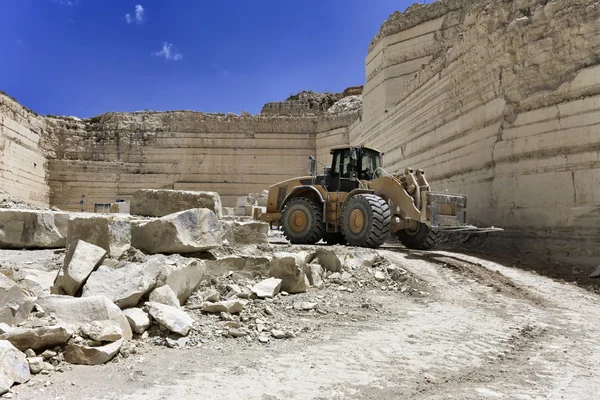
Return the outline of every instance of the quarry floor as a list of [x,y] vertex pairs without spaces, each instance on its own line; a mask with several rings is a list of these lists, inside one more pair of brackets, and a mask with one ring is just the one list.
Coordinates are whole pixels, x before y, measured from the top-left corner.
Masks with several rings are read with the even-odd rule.
[[[388,246],[378,251],[380,255],[411,273],[420,283],[418,295],[373,288],[353,292],[337,291],[341,311],[324,315],[314,312],[300,315],[295,323],[312,327],[294,339],[272,340],[268,345],[232,338],[187,349],[174,349],[150,345],[141,348],[137,354],[100,366],[69,366],[64,373],[34,376],[30,382],[12,388],[10,396],[20,399],[308,399],[497,399],[596,399],[600,390],[600,342],[598,332],[600,317],[599,296],[591,291],[517,268],[509,267],[478,257],[445,251],[417,252],[398,246]],[[319,296],[330,296],[335,289],[327,286]],[[26,252],[28,258],[35,259],[35,252]]]

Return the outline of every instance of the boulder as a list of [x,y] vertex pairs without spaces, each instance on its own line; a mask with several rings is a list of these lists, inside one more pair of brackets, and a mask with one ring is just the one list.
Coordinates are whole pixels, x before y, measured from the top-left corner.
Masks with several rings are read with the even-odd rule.
[[77,329],[89,322],[105,320],[111,320],[117,322],[122,330],[124,339],[128,340],[132,338],[132,332],[128,320],[120,309],[106,297],[101,295],[77,298],[59,295],[49,295],[39,299],[38,304],[44,311],[53,316],[58,320]]
[[29,364],[25,355],[6,340],[0,340],[0,394],[3,394],[9,391],[13,384],[17,383],[22,384],[30,380],[30,371]]
[[157,281],[157,286],[166,285],[170,287],[177,297],[180,305],[184,305],[190,294],[196,290],[204,277],[205,265],[203,261],[194,259],[183,259],[173,264],[161,264],[160,271]]
[[269,264],[269,276],[282,279],[281,290],[291,294],[298,293],[302,293],[307,291],[310,284],[305,272],[306,268],[305,260],[306,256],[303,252],[293,253],[275,253],[273,259]]
[[57,346],[61,346],[67,342],[71,337],[74,331],[65,326],[56,325],[58,326],[52,326],[32,328],[13,328],[6,331],[0,335],[0,340],[7,340],[12,343],[15,347],[22,351],[29,349],[40,351]]
[[262,298],[270,298],[275,296],[280,291],[282,280],[277,278],[269,278],[256,284],[252,287],[252,291],[257,297]]
[[214,302],[214,303],[208,302],[202,303],[202,311],[212,313],[219,313],[223,312],[233,314],[242,312],[245,301],[237,300],[225,300],[227,301]]
[[102,295],[106,297],[120,308],[126,308],[135,307],[143,296],[155,287],[161,270],[158,268],[147,267],[141,264],[132,263],[128,263],[118,269],[114,269],[104,266],[99,267],[97,271],[93,272],[88,279],[83,289],[82,297]]
[[15,325],[27,319],[35,303],[36,297],[32,293],[25,290],[20,287],[13,281],[0,272],[0,323],[5,323],[11,326]]
[[336,254],[332,251],[327,249],[317,249],[314,253],[310,254],[306,259],[306,264],[309,264],[315,260],[318,262],[325,271],[336,272],[342,272],[342,264],[340,260]]
[[72,342],[67,345],[64,353],[66,361],[73,364],[92,365],[98,365],[103,364],[111,360],[119,351],[124,341],[123,339],[102,346],[96,347],[91,347],[81,343]]
[[306,274],[309,282],[311,286],[319,287],[322,286],[323,282],[322,278],[323,274],[323,267],[318,262],[314,261],[307,265],[307,270]]
[[106,250],[93,244],[78,239],[70,243],[64,261],[64,266],[56,281],[54,286],[51,291],[57,294],[65,294],[74,296],[80,291],[81,287],[88,278],[91,273],[102,263],[107,254]]
[[218,219],[222,219],[222,206],[219,194],[215,192],[193,191],[170,190],[160,189],[145,189],[136,191],[133,195],[131,201],[130,214],[153,217],[160,217],[186,210],[193,209],[202,208],[211,210],[216,215]]
[[149,297],[149,301],[163,304],[178,308],[179,308],[180,304],[179,300],[176,295],[173,291],[167,284],[158,288],[156,288],[151,292]]
[[269,224],[261,221],[237,221],[225,220],[222,221],[223,237],[231,245],[257,244],[264,243],[268,243]]
[[82,240],[105,249],[110,257],[115,258],[119,257],[130,247],[131,239],[131,225],[132,217],[127,215],[99,214],[92,215],[88,214],[78,214],[70,217],[68,221],[68,231],[67,244],[69,245],[76,240]]
[[172,332],[184,336],[186,336],[191,328],[194,321],[188,314],[180,309],[163,304],[152,302],[147,302],[148,310],[149,314],[159,323]]
[[140,334],[144,333],[150,326],[152,322],[150,317],[148,313],[143,310],[139,308],[131,308],[123,310],[123,312],[127,319],[129,323],[132,330],[137,333]]
[[187,253],[203,251],[217,247],[222,244],[222,236],[220,223],[214,212],[207,209],[197,208],[168,215],[159,219],[141,223],[137,223],[132,226],[132,238],[131,245],[149,254],[164,253]]
[[80,327],[80,332],[85,336],[95,341],[108,341],[113,342],[118,340],[122,338],[123,334],[121,327],[117,322],[109,320],[102,320],[100,321],[95,321],[85,324]]
[[20,249],[24,248],[31,249],[57,248],[65,247],[67,232],[65,223],[68,217],[68,213],[39,210],[30,210],[0,209],[0,248],[7,249],[15,248]]

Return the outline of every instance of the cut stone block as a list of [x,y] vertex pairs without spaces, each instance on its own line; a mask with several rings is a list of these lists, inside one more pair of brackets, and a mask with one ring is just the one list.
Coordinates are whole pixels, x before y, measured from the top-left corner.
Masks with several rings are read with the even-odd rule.
[[252,287],[252,291],[257,297],[262,298],[267,298],[274,297],[280,291],[282,280],[277,278],[269,278],[256,284]]
[[30,380],[30,371],[29,364],[25,355],[6,340],[0,340],[0,394],[3,394],[9,391],[13,384],[17,383],[22,384]]
[[69,343],[66,347],[64,355],[66,361],[72,364],[93,365],[100,365],[109,361],[117,355],[124,341],[123,339],[102,346],[96,347],[92,347],[77,343]]
[[156,288],[150,293],[149,297],[149,301],[167,305],[178,308],[180,304],[179,300],[173,291],[167,284],[158,288]]
[[219,194],[215,192],[170,190],[160,189],[156,190],[152,189],[144,189],[135,192],[131,200],[131,214],[153,217],[162,217],[171,214],[191,209],[203,208],[208,209],[214,212],[218,219],[222,219],[222,206]]
[[141,334],[145,332],[150,326],[152,322],[151,318],[147,312],[139,308],[131,308],[123,310],[123,312],[130,324],[131,329],[136,333]]
[[257,244],[268,243],[269,224],[261,221],[222,221],[223,234],[223,238],[228,241],[230,245]]
[[117,322],[123,331],[123,338],[127,340],[132,339],[132,332],[128,320],[120,309],[105,296],[95,296],[76,298],[70,296],[54,295],[50,295],[38,299],[38,305],[46,312],[65,324],[70,326],[77,330],[84,324],[95,321],[110,320]]
[[0,248],[5,249],[20,249],[24,248],[31,249],[56,248],[61,248],[66,246],[67,228],[66,222],[68,218],[68,213],[39,210],[28,210],[0,209]]
[[0,323],[5,323],[11,326],[15,325],[27,319],[35,303],[36,298],[33,294],[21,288],[13,281],[0,272]]
[[75,331],[65,326],[47,326],[49,327],[27,328],[12,328],[0,335],[0,340],[7,340],[20,350],[24,351],[28,349],[39,351],[65,344],[71,337]]
[[76,240],[82,240],[105,249],[112,258],[118,258],[130,247],[131,241],[131,225],[132,217],[125,215],[97,214],[98,215],[78,214],[70,217],[68,221],[68,231],[67,244],[69,245]]
[[159,323],[164,326],[172,332],[184,336],[186,336],[191,328],[194,321],[187,313],[180,309],[159,303],[151,302],[147,302],[148,310],[149,314]]
[[187,253],[203,251],[218,247],[222,244],[221,225],[214,212],[207,209],[197,208],[168,215],[159,219],[138,224],[134,224],[132,228],[132,246],[149,254],[166,253]]
[[107,255],[107,251],[100,247],[78,239],[70,244],[66,253],[64,262],[64,266],[55,283],[53,293],[64,294],[75,296],[93,271],[99,266]]

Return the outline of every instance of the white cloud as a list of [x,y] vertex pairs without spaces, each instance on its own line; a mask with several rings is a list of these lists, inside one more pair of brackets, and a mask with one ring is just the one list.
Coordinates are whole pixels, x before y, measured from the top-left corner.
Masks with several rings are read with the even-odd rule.
[[145,9],[139,4],[135,6],[135,16],[133,16],[129,13],[125,13],[125,18],[127,23],[130,24],[134,22],[137,24],[140,24],[144,22],[144,15]]
[[177,61],[182,59],[182,54],[178,52],[172,51],[172,43],[164,42],[163,43],[161,51],[155,52],[152,53],[152,56],[163,57],[167,60],[173,60]]

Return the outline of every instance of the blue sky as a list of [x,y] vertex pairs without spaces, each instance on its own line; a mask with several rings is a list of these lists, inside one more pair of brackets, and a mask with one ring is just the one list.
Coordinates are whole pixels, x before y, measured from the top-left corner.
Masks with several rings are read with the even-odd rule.
[[133,0],[0,0],[0,89],[40,114],[67,115],[89,117],[109,111],[164,110],[188,109],[209,112],[259,112],[264,102],[285,100],[290,94],[305,90],[338,92],[349,86],[364,84],[364,62],[369,42],[389,15],[397,10],[404,10],[412,1],[398,0]]

